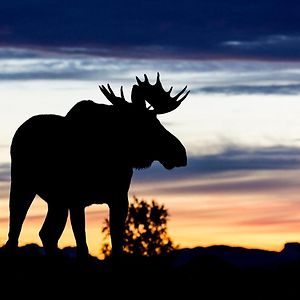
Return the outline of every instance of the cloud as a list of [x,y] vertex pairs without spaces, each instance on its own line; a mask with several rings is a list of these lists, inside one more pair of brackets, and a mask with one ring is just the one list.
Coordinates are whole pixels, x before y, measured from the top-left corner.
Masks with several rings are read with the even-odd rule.
[[235,95],[239,94],[250,95],[256,94],[271,95],[298,95],[300,91],[299,79],[300,81],[300,66],[295,62],[288,62],[284,63],[278,62],[271,62],[239,60],[217,61],[212,60],[210,63],[202,61],[202,63],[195,63],[192,69],[188,69],[192,75],[190,80],[193,85],[191,90],[195,94],[201,94],[205,93],[212,94],[231,94]]
[[[136,75],[141,76],[145,73],[153,73],[156,79],[157,66],[159,65],[159,71],[171,74],[175,71],[182,71],[194,68],[191,62],[186,62],[182,61],[176,67],[172,61],[157,59],[148,60],[133,58],[119,58],[102,56],[88,55],[78,55],[72,50],[66,55],[66,49],[62,52],[54,52],[22,48],[0,48],[0,55],[1,69],[0,80],[53,80],[66,79],[89,80],[93,79],[98,80],[122,80],[122,84],[133,80]],[[205,68],[208,70],[211,66],[202,66],[197,63],[197,68]]]
[[256,3],[247,4],[233,0],[222,1],[216,0],[208,1],[188,0],[184,2],[177,0],[172,1],[172,5],[165,1],[145,1],[131,0],[130,4],[125,1],[112,1],[104,4],[96,0],[73,3],[71,7],[68,0],[56,1],[45,0],[42,4],[34,0],[29,0],[15,5],[14,1],[5,0],[1,6],[0,34],[2,45],[59,48],[66,47],[76,49],[78,53],[85,49],[110,55],[142,57],[160,57],[164,56],[183,57],[234,57],[250,57],[287,60],[300,58],[298,49],[300,32],[298,21],[299,2],[291,0],[288,5],[280,1],[262,0]]
[[14,48],[0,48],[1,71],[0,76],[0,81],[29,80],[94,80],[100,82],[121,83],[127,90],[134,80],[136,75],[141,76],[145,73],[155,78],[158,70],[163,76],[163,84],[181,88],[187,82],[192,94],[231,94],[235,95],[239,94],[290,95],[300,94],[300,67],[299,63],[261,62],[242,61],[236,60],[183,60],[148,59],[103,57],[91,55],[83,55],[74,53],[85,49],[70,50],[68,55],[62,52],[46,52],[41,50]]
[[0,201],[5,200],[3,201],[7,201],[7,200],[9,197],[10,186],[10,182],[6,181],[8,182],[0,182]]
[[299,57],[298,50],[300,46],[300,35],[269,35],[263,36],[253,40],[227,41],[223,43],[224,47],[229,48],[233,51],[239,53],[249,54],[253,56],[259,56],[263,58],[271,58],[275,59],[278,58],[282,58],[282,52],[290,59],[296,58],[297,60]]
[[2,198],[6,200],[8,198],[10,183],[11,178],[10,175],[10,164],[8,163],[1,163],[0,166],[0,202]]
[[44,56],[42,51],[40,51],[33,49],[20,48],[10,47],[4,47],[0,48],[0,58],[1,60],[6,59],[12,59],[33,58],[38,58]]
[[[44,79],[48,80],[53,79],[74,79],[87,80],[91,78],[97,78],[100,73],[102,77],[109,78],[110,70],[123,68],[126,64],[126,62],[122,64],[118,62],[103,58],[98,58],[96,59],[92,57],[88,58],[66,57],[62,55],[57,56],[52,54],[47,57],[42,57],[42,54],[38,54],[37,57],[35,52],[28,51],[24,50],[21,57],[17,55],[16,57],[9,59],[2,59],[1,66],[2,64],[2,71],[0,75],[0,80],[36,80]],[[4,52],[4,56],[6,55],[3,49],[0,54]],[[12,53],[13,57],[15,53],[13,49]]]
[[[234,178],[229,182],[223,182],[217,178],[211,180],[211,182],[206,182],[199,177],[199,181],[193,181],[191,184],[187,181],[180,184],[177,182],[173,185],[167,186],[144,189],[141,191],[144,193],[150,194],[154,192],[158,194],[169,195],[191,195],[214,194],[218,194],[223,195],[228,194],[232,195],[246,194],[266,193],[284,191],[288,192],[290,189],[294,189],[299,186],[299,182],[290,181],[290,178],[282,179],[280,175],[276,179],[273,173],[269,174],[270,178],[260,178],[259,174],[256,174],[255,178],[248,178],[249,172],[245,173],[245,172],[238,171]],[[230,178],[230,174],[228,174],[228,178]]]
[[0,164],[0,183],[3,182],[9,182],[10,180],[10,164],[8,163],[4,163]]
[[300,169],[300,148],[279,147],[274,147],[253,149],[235,148],[229,148],[218,154],[199,156],[189,158],[187,167],[176,169],[169,171],[164,170],[162,166],[155,164],[151,168],[134,173],[132,193],[143,193],[149,195],[154,192],[158,194],[205,194],[210,193],[217,194],[256,193],[293,190],[299,187],[298,172]]
[[273,95],[271,94],[282,95],[296,95],[300,93],[300,84],[289,84],[283,85],[278,84],[274,85],[245,85],[211,86],[200,88],[193,92],[201,93],[224,94],[234,94],[232,95],[244,94],[251,95],[256,94]]
[[[178,180],[182,179],[187,180],[200,177],[211,176],[226,176],[227,173],[231,173],[237,171],[257,171],[296,170],[300,169],[300,148],[290,147],[273,146],[275,147],[255,148],[229,147],[219,153],[207,155],[189,157],[187,167],[181,168],[176,168],[170,171],[164,169],[158,162],[154,162],[150,168],[142,170],[135,170],[134,175],[134,181],[142,183],[142,182]],[[0,166],[0,181],[5,182],[10,181],[10,163],[2,163]]]
[[[152,193],[165,194],[177,194],[230,193],[232,194],[250,192],[261,192],[284,191],[293,190],[299,187],[300,153],[300,148],[278,147],[250,149],[235,147],[226,148],[223,152],[215,154],[192,157],[189,158],[187,167],[174,169],[170,171],[165,170],[160,164],[154,163],[149,169],[143,170],[136,170],[133,177],[131,189],[131,193],[142,193],[151,195]],[[10,164],[6,163],[0,165],[0,183],[8,183],[10,180]]]
[[290,147],[273,146],[275,147],[269,147],[253,149],[234,147],[229,147],[221,152],[216,154],[189,157],[187,167],[183,168],[173,169],[171,172],[164,170],[160,164],[156,163],[150,168],[146,170],[138,171],[136,181],[152,180],[156,180],[160,181],[164,178],[168,180],[172,178],[174,179],[181,178],[190,178],[195,176],[199,176],[238,171],[253,171],[276,170],[293,170],[300,169],[300,148],[293,147],[289,148]]

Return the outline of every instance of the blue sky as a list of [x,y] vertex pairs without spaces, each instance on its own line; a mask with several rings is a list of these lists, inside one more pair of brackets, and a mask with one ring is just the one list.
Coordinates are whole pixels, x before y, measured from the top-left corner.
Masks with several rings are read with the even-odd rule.
[[291,60],[299,58],[299,3],[295,0],[282,1],[278,0],[243,1],[233,0],[224,1],[220,0],[204,1],[193,0],[181,1],[162,1],[158,0],[144,1],[131,0],[127,1],[105,1],[89,0],[85,1],[47,0],[42,2],[34,0],[24,1],[3,1],[1,7],[0,34],[2,46],[31,47],[40,47],[68,53],[93,53],[110,56],[112,55],[136,57],[170,56],[187,58],[192,57],[231,57]]
[[[97,86],[108,82],[117,93],[123,85],[126,98],[130,99],[130,92],[136,76],[142,77],[145,72],[153,83],[159,71],[166,91],[174,85],[174,95],[186,85],[192,92],[176,111],[159,117],[163,124],[183,142],[187,149],[189,160],[188,166],[168,172],[156,163],[150,169],[135,172],[130,195],[163,201],[170,210],[172,235],[183,245],[223,243],[261,246],[274,249],[288,239],[295,239],[300,229],[299,200],[300,132],[300,51],[299,1],[218,1],[101,1],[32,1],[4,1],[0,8],[0,197],[1,214],[0,242],[6,239],[8,211],[7,211],[10,174],[9,146],[15,130],[28,118],[36,114],[51,113],[64,115],[78,100],[91,99],[99,103],[108,103]],[[38,204],[32,211],[30,218],[42,220],[43,214]],[[23,242],[34,240],[30,227],[25,233]]]

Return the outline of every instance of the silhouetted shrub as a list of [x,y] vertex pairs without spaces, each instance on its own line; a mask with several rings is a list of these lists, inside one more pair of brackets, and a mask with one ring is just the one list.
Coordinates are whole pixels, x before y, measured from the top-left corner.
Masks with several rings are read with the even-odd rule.
[[[136,197],[133,197],[133,201],[129,206],[129,211],[125,226],[124,239],[124,244],[123,251],[128,254],[133,254],[137,256],[151,256],[168,253],[176,248],[172,240],[169,236],[167,230],[167,223],[169,218],[169,214],[166,208],[155,201],[148,202],[144,200],[140,200]],[[111,249],[109,225],[109,220],[105,219],[102,229],[104,235],[104,242],[101,248],[101,254],[106,257],[111,254]]]

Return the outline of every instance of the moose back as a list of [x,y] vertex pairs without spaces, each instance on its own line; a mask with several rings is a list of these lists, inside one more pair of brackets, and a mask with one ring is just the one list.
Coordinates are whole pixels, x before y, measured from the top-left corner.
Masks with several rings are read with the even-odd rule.
[[156,116],[176,109],[189,93],[185,88],[175,96],[171,97],[172,88],[167,92],[163,89],[158,72],[156,83],[152,85],[145,74],[144,82],[137,78],[137,84],[133,85],[131,95],[131,102],[126,101],[121,86],[121,96],[116,96],[109,85],[100,87],[101,92],[113,105],[98,104],[90,100],[83,100],[74,105],[65,116],[53,115],[37,115],[24,122],[15,133],[11,146],[11,175],[9,232],[6,248],[12,251],[18,247],[18,240],[26,214],[35,196],[38,195],[48,203],[48,212],[39,234],[44,248],[48,255],[53,255],[57,250],[58,241],[64,229],[69,211],[72,228],[76,242],[78,256],[88,256],[88,249],[85,233],[85,219],[84,210],[86,206],[96,203],[107,203],[109,207],[110,230],[113,256],[122,254],[122,235],[128,209],[128,192],[134,168],[141,169],[150,167],[153,161],[158,161],[167,169],[184,166],[187,164],[186,150],[180,141],[162,126]]

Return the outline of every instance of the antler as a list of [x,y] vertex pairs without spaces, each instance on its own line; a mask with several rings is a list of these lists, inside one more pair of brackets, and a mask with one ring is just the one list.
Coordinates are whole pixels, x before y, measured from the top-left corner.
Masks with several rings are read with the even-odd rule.
[[114,105],[123,105],[126,103],[128,103],[125,99],[122,85],[120,91],[121,94],[121,97],[117,97],[114,93],[109,84],[107,84],[107,88],[103,85],[99,86],[99,87],[101,91],[108,100]]
[[[143,96],[144,100],[142,97],[139,97],[139,101],[146,101],[153,107],[153,111],[157,114],[163,114],[175,110],[188,95],[190,91],[186,92],[187,86],[175,96],[171,98],[171,92],[173,88],[172,86],[168,92],[164,90],[162,85],[160,81],[160,75],[161,74],[157,73],[157,79],[155,84],[151,85],[146,74],[144,76],[145,80],[141,81],[137,76],[136,78],[140,92]],[[183,95],[183,97],[179,97]]]
[[[164,89],[160,81],[160,75],[161,74],[157,73],[157,77],[155,85],[151,85],[146,74],[144,76],[145,80],[141,81],[137,76],[136,78],[138,85],[133,85],[131,95],[131,100],[133,104],[141,109],[146,109],[146,101],[150,104],[149,108],[154,107],[152,111],[156,114],[163,114],[175,110],[188,95],[190,91],[186,91],[187,87],[186,85],[183,90],[182,90],[175,96],[171,98],[172,86],[167,93]],[[123,105],[128,103],[125,99],[122,85],[120,90],[121,94],[121,97],[117,97],[114,93],[109,84],[107,84],[107,88],[103,85],[99,86],[100,90],[109,101],[114,105],[118,106]]]

